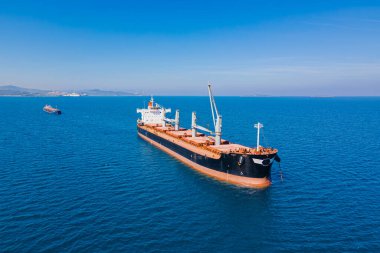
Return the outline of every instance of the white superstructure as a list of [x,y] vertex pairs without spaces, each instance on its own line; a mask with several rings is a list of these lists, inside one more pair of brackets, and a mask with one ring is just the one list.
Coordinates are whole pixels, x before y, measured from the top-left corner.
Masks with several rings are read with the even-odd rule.
[[[152,96],[148,104],[148,108],[141,109],[137,109],[137,113],[141,113],[141,119],[137,120],[138,124],[149,124],[160,125],[165,127],[168,122],[170,126],[174,126],[174,130],[176,131],[180,130],[179,123],[179,110],[176,110],[175,119],[166,118],[166,113],[170,113],[172,109],[168,108],[168,109],[163,107],[157,103],[153,103],[155,102]],[[221,145],[222,139],[221,140],[222,132],[222,117],[219,113],[213,96],[211,88],[211,84],[209,82],[208,87],[211,110],[214,127],[214,132],[211,130],[197,124],[197,120],[196,113],[192,111],[192,126],[191,124],[192,136],[193,138],[197,137],[197,130],[204,131],[214,135],[215,141],[215,145],[217,146]]]
[[168,108],[164,108],[157,103],[154,103],[154,101],[153,97],[152,97],[148,104],[148,108],[141,109],[137,109],[137,113],[141,113],[141,119],[138,120],[138,123],[149,124],[161,124],[162,126],[166,126],[165,122],[169,120],[166,117],[166,113],[170,113],[172,109]]
[[74,97],[78,97],[82,96],[78,93],[74,92],[70,93],[67,93],[62,96]]

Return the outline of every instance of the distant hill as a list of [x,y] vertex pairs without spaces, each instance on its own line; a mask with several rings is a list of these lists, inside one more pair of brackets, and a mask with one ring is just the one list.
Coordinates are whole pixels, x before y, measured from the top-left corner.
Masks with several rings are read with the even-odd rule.
[[[25,97],[48,96],[66,96],[73,93],[73,91],[64,91],[32,89],[25,88],[12,85],[5,85],[0,87],[0,96],[20,96]],[[130,92],[116,91],[108,91],[97,89],[91,89],[87,90],[82,90],[78,92],[74,92],[80,96],[131,96],[138,95],[140,94]]]
[[90,89],[88,90],[83,90],[79,93],[87,94],[85,95],[92,96],[132,96],[137,95],[139,94],[129,92],[117,91],[109,91],[97,89]]
[[0,86],[0,96],[44,96],[49,92],[47,91],[36,89],[29,89],[16,86],[12,85],[6,85],[4,86]]

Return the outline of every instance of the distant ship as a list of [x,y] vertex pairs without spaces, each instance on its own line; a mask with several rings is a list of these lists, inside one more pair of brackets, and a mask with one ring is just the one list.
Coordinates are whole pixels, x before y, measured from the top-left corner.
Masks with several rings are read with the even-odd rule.
[[72,97],[80,97],[81,95],[81,94],[73,92],[72,93],[68,93],[63,95],[63,96]]
[[60,109],[56,108],[53,107],[49,105],[45,105],[43,108],[44,111],[48,113],[55,114],[61,115],[60,114],[62,113]]
[[[141,113],[141,119],[138,119],[137,126],[138,135],[143,139],[178,159],[197,171],[217,179],[223,181],[236,185],[245,187],[258,188],[268,187],[271,183],[271,168],[274,161],[280,162],[277,149],[259,146],[260,130],[263,126],[261,123],[254,124],[257,129],[257,144],[256,148],[247,147],[239,144],[235,144],[221,138],[222,134],[222,117],[219,113],[209,83],[208,88],[214,127],[214,132],[197,124],[196,112],[192,112],[192,122],[191,129],[187,129],[179,127],[179,110],[176,110],[175,119],[166,118],[166,113],[170,113],[172,109],[167,109],[156,103],[154,103],[153,96],[148,104],[148,108],[141,109],[137,109],[137,113]],[[209,133],[209,136],[199,132],[197,130]]]

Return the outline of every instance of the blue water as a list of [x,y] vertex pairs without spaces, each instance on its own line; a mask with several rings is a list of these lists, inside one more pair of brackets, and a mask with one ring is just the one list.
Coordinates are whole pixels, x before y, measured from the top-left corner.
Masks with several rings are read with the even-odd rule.
[[[264,124],[263,144],[279,148],[282,160],[283,182],[276,163],[272,169],[273,185],[265,190],[244,189],[222,183],[201,175],[137,137],[135,127],[137,116],[135,108],[143,106],[144,97],[82,97],[78,98],[0,98],[0,251],[11,252],[169,252],[276,252],[281,251],[300,252],[311,251],[328,252],[357,251],[380,252],[380,98],[253,98],[217,97],[216,101],[223,116],[223,138],[243,144],[255,146],[256,134],[253,124],[258,121]],[[197,111],[198,121],[205,126],[211,123],[207,97],[160,97],[157,102],[181,110],[181,126],[190,126],[191,110]],[[61,116],[45,114],[41,108],[47,103],[58,106],[64,111]]]

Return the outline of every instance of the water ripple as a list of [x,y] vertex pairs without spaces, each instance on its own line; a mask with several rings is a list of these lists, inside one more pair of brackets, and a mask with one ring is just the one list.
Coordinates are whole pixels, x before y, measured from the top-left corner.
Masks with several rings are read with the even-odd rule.
[[[273,185],[265,190],[247,189],[229,185],[201,175],[137,137],[135,126],[135,108],[141,105],[141,98],[83,98],[78,99],[64,98],[0,98],[0,162],[0,249],[6,252],[62,251],[67,252],[250,252],[361,251],[376,252],[380,250],[380,194],[380,149],[379,145],[380,99],[242,98],[218,98],[218,105],[224,115],[224,137],[249,146],[256,142],[254,129],[246,128],[258,120],[265,123],[263,143],[279,148],[282,161],[283,181],[280,176],[278,165],[273,166]],[[206,97],[192,98],[173,98],[161,97],[160,102],[181,109],[181,115],[189,115],[195,109],[199,118],[207,124],[210,120]],[[59,104],[65,113],[58,117],[43,113],[40,106],[47,103]],[[190,117],[183,116],[182,125],[190,125]],[[13,112],[11,108],[21,108],[25,110],[22,115]]]

